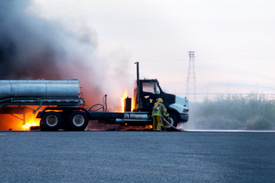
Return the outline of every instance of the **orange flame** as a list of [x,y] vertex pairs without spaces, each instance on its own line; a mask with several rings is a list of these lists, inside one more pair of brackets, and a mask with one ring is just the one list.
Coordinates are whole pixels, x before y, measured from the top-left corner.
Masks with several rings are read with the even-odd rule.
[[131,111],[133,111],[135,107],[135,103],[136,103],[134,96],[132,99],[131,107]]
[[126,89],[125,91],[122,98],[121,99],[121,111],[119,112],[124,112],[124,106],[125,108],[124,103],[125,98],[127,98],[128,91]]
[[30,130],[31,127],[38,126],[40,125],[40,119],[36,118],[35,115],[34,115],[30,113],[30,115],[27,115],[26,113],[26,120],[25,124],[22,125],[23,130]]

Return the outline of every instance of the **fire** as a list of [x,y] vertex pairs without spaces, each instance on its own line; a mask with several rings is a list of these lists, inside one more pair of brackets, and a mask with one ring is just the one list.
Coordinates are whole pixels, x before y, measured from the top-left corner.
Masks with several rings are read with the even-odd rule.
[[135,102],[136,104],[135,98],[132,98],[131,109],[132,112],[135,108]]
[[125,108],[124,103],[125,97],[126,99],[128,95],[128,91],[126,89],[125,91],[122,98],[121,99],[121,112],[124,112],[124,106]]
[[24,130],[30,130],[30,127],[34,126],[38,126],[33,122],[28,122],[28,123],[22,126]]
[[26,113],[26,120],[25,124],[22,125],[23,130],[30,130],[31,127],[35,126],[39,126],[40,124],[40,119],[36,118],[33,114],[27,115]]
[[[128,96],[128,90],[125,90],[122,98],[121,99],[121,108],[120,112],[124,112],[125,106],[125,100]],[[131,110],[132,112],[135,107],[135,104],[136,102],[134,97],[132,98],[131,99]]]

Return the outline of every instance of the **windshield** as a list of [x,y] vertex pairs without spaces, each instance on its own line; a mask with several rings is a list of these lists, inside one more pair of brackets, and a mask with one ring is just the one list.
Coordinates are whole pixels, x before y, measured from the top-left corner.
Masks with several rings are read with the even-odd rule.
[[147,92],[156,94],[160,94],[160,90],[157,84],[158,83],[153,82],[155,83],[149,82],[144,82],[143,85],[143,92]]

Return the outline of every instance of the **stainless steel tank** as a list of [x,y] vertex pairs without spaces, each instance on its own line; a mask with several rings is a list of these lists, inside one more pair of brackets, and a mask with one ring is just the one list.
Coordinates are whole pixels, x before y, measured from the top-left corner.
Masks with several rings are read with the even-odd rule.
[[77,80],[0,80],[0,99],[13,98],[30,98],[53,99],[78,99],[79,93],[79,81]]

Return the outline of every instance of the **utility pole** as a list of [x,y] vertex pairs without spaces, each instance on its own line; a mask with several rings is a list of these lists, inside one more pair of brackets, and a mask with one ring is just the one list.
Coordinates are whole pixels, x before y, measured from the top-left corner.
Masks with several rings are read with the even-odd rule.
[[190,94],[193,94],[194,98],[194,101],[196,101],[196,84],[195,67],[195,51],[188,51],[189,59],[188,73],[186,83],[187,81],[186,93],[189,98],[190,98]]

